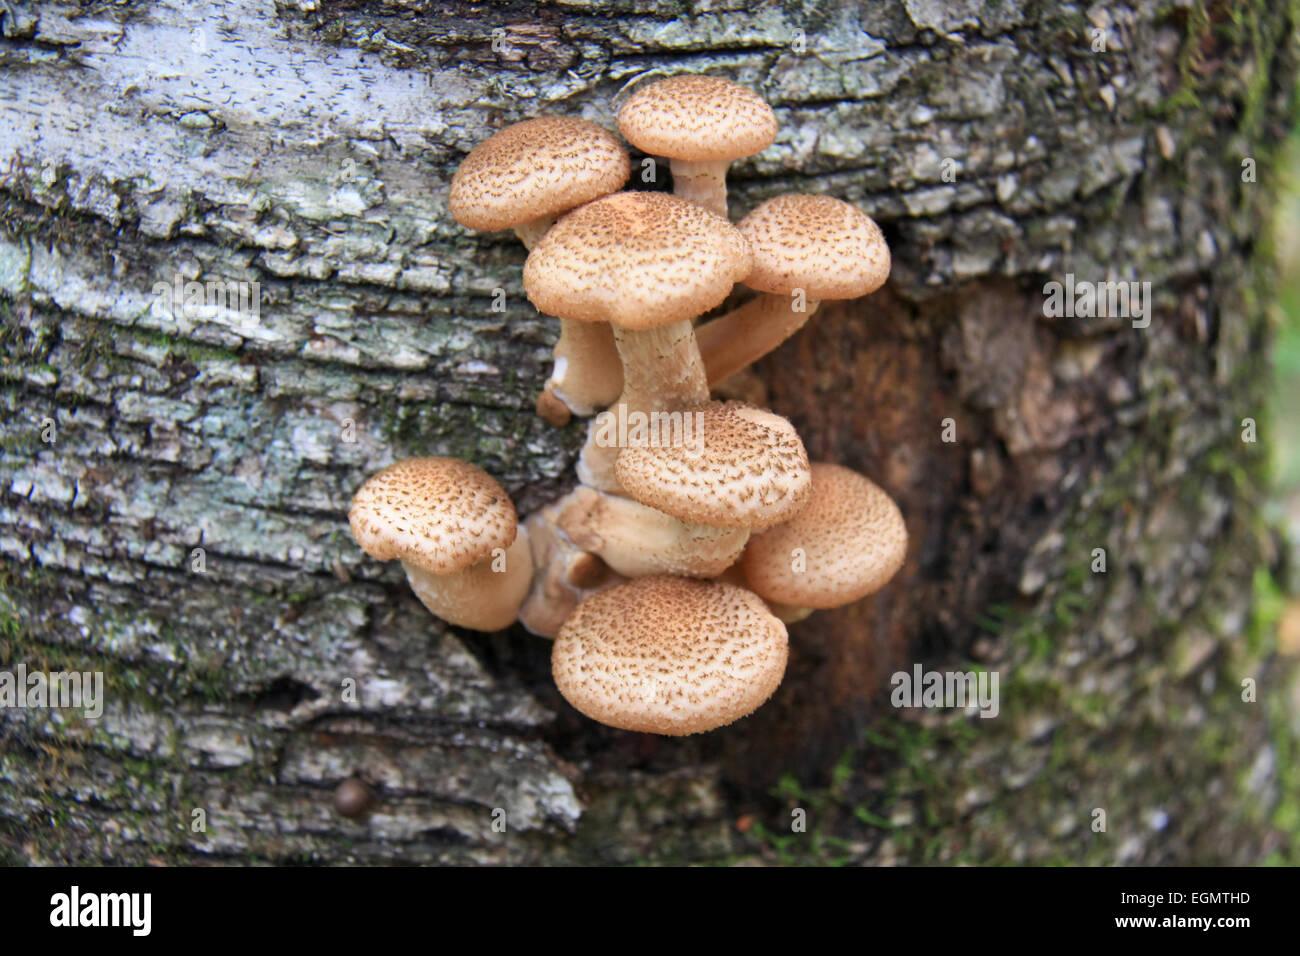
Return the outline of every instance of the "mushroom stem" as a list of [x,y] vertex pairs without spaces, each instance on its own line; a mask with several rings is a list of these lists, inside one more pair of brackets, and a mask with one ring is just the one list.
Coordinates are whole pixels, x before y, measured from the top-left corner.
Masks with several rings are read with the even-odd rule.
[[[554,350],[554,368],[537,401],[536,411],[542,419],[557,427],[567,424],[571,414],[590,416],[599,408],[613,402],[622,388],[622,374],[610,324],[585,322],[560,318],[561,333]],[[553,214],[539,217],[516,226],[514,231],[526,249],[531,250],[559,217]]]
[[[757,297],[729,313],[696,328],[697,340],[709,384],[715,384],[772,352],[803,326],[818,307],[818,300],[761,292]],[[795,309],[802,304],[803,310]]]
[[578,474],[581,482],[599,490],[622,494],[621,489],[613,475],[614,462],[622,446],[622,435],[610,426],[621,417],[628,421],[633,414],[678,409],[708,401],[708,385],[693,325],[689,319],[646,330],[634,330],[614,327],[614,338],[622,363],[624,384],[617,402],[593,421],[578,466]]
[[691,161],[678,159],[670,159],[675,196],[695,202],[724,219],[728,218],[726,175],[731,159],[719,160]]
[[716,382],[710,382],[711,393],[716,400],[726,401],[734,400],[758,407],[765,407],[769,405],[768,388],[764,380],[750,366]]
[[685,522],[635,501],[581,486],[562,500],[556,526],[578,547],[599,557],[617,573],[629,577],[665,574],[702,578],[715,576],[737,561],[749,537],[748,529],[715,528]]
[[765,601],[772,614],[787,625],[797,623],[804,620],[814,612],[814,608],[783,604],[779,602]]
[[555,222],[559,214],[547,214],[519,224],[514,227],[514,232],[526,249],[530,251]]
[[544,421],[554,427],[562,427],[568,424],[572,417],[572,413],[568,406],[555,395],[548,385],[538,396],[535,406],[536,414]]
[[581,483],[598,490],[615,494],[624,494],[614,474],[614,466],[620,449],[615,445],[611,447],[600,436],[602,432],[601,416],[589,421],[587,438],[575,468],[575,473]]
[[623,372],[611,325],[603,322],[588,322],[561,318],[561,335],[554,349],[555,364],[543,394],[550,394],[574,414],[585,417],[614,402],[623,388]]
[[553,639],[584,598],[595,592],[624,582],[624,578],[615,573],[597,556],[580,549],[556,524],[567,497],[532,513],[526,521],[535,571],[530,590],[519,611],[518,618],[521,624],[534,635]]
[[533,575],[533,564],[527,528],[520,527],[510,547],[461,571],[444,575],[434,575],[407,561],[402,561],[411,588],[423,605],[436,616],[453,625],[480,631],[496,631],[506,628],[514,621],[529,590]]
[[614,328],[614,339],[623,365],[624,385],[618,401],[632,407],[648,410],[674,408],[697,404],[708,399],[707,380],[693,324],[689,319],[646,330]]

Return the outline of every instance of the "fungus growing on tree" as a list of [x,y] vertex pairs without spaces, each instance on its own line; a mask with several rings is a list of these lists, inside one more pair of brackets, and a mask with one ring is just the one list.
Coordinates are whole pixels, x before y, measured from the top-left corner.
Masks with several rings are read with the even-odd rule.
[[793,426],[779,415],[737,402],[710,402],[685,411],[699,416],[699,442],[662,447],[634,446],[619,451],[614,475],[628,496],[684,521],[722,528],[765,529],[787,520],[801,509],[811,492],[811,475],[806,451]]
[[788,654],[786,626],[769,612],[763,601],[749,591],[727,584],[661,576],[641,578],[586,598],[562,628],[552,650],[552,674],[562,695],[579,711],[602,723],[622,729],[669,735],[685,735],[714,730],[751,713],[772,695],[784,675]]
[[583,599],[599,590],[622,583],[627,579],[616,573],[597,555],[576,545],[559,527],[558,519],[567,499],[561,499],[534,512],[525,521],[535,569],[530,590],[519,611],[519,621],[531,634],[553,639]]
[[[469,152],[453,177],[447,202],[455,219],[468,228],[491,231],[511,228],[530,251],[563,212],[622,188],[631,173],[628,154],[615,135],[590,121],[569,117],[547,117],[516,123],[498,132]],[[554,351],[555,367],[538,401],[538,412],[552,424],[564,424],[569,412],[587,416],[614,400],[621,388],[621,371],[608,325],[578,324],[561,317],[561,334]]]
[[756,93],[730,80],[709,76],[690,75],[667,78],[640,87],[626,100],[618,115],[618,128],[626,140],[648,154],[669,157],[675,195],[698,203],[724,219],[728,217],[726,175],[730,162],[759,153],[773,143],[778,129],[774,110]]
[[742,283],[760,292],[758,296],[733,311],[697,327],[696,334],[709,383],[722,381],[775,349],[806,323],[822,301],[859,298],[875,291],[887,280],[891,265],[890,251],[876,222],[855,207],[832,197],[809,195],[782,195],[762,203],[736,225],[753,251],[753,267]]
[[[681,76],[638,89],[619,112],[620,130],[641,149],[672,158],[676,195],[616,191],[628,177],[627,154],[610,133],[582,120],[548,119],[515,124],[472,151],[453,180],[450,203],[458,222],[479,229],[515,228],[530,250],[522,276],[530,302],[564,323],[555,372],[538,408],[553,423],[612,402],[611,411],[590,424],[574,490],[529,515],[522,528],[501,485],[473,465],[447,458],[411,459],[382,470],[357,491],[350,515],[354,536],[372,557],[402,560],[412,589],[431,611],[451,623],[482,630],[502,628],[516,617],[532,633],[555,639],[551,670],[561,694],[586,716],[617,728],[676,736],[714,730],[750,713],[771,696],[784,674],[788,654],[785,622],[854,600],[881,588],[903,563],[908,539],[901,515],[889,496],[863,476],[834,464],[812,464],[792,423],[769,410],[738,401],[708,402],[709,385],[751,364],[797,330],[822,300],[856,298],[876,290],[888,277],[891,255],[876,224],[857,208],[830,197],[794,195],[767,200],[734,227],[726,220],[725,175],[729,161],[764,149],[776,135],[775,115],[757,95],[728,80]],[[692,321],[721,304],[740,280],[760,292],[756,299],[696,329]]]
[[749,537],[749,529],[713,526],[685,522],[662,511],[639,503],[635,500],[581,486],[562,500],[557,525],[576,546],[599,557],[617,573],[630,578],[661,574],[704,578],[713,577],[738,560]]
[[[617,193],[587,204],[562,218],[532,250],[524,267],[524,286],[529,298],[538,309],[573,321],[611,323],[623,368],[623,389],[615,404],[636,412],[678,408],[708,399],[707,383],[691,320],[722,303],[736,282],[750,272],[751,258],[747,242],[730,223],[691,203],[663,193]],[[610,474],[618,449],[589,439],[578,472],[584,483],[602,490],[619,491]]]
[[431,612],[452,624],[476,630],[500,630],[514,621],[531,582],[532,562],[526,535],[519,534],[517,518],[511,499],[491,476],[469,463],[450,458],[416,458],[398,462],[372,476],[353,497],[349,518],[353,535],[366,553],[381,560],[400,559],[414,592]]
[[812,492],[806,505],[790,520],[752,536],[740,563],[746,585],[765,600],[782,606],[782,619],[804,617],[810,610],[837,607],[854,602],[881,589],[903,565],[909,537],[900,511],[890,496],[868,478],[848,468],[828,463],[812,464]]

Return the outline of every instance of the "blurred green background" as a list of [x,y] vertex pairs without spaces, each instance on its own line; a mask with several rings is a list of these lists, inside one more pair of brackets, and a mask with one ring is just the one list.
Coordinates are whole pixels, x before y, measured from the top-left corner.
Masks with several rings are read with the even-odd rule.
[[[1278,295],[1274,314],[1275,334],[1273,353],[1275,372],[1270,415],[1270,455],[1274,481],[1266,515],[1267,522],[1289,539],[1285,578],[1279,582],[1283,593],[1263,600],[1273,606],[1265,616],[1276,620],[1278,652],[1292,658],[1300,656],[1300,128],[1292,133],[1283,174],[1282,200],[1274,221],[1278,269]],[[1282,797],[1273,819],[1279,833],[1291,835],[1286,844],[1267,856],[1266,863],[1300,865],[1300,761],[1294,761],[1296,738],[1300,738],[1300,679],[1291,679],[1290,688],[1291,747],[1282,747]]]
[[1270,523],[1282,530],[1290,540],[1291,565],[1288,586],[1290,597],[1279,621],[1279,637],[1282,651],[1293,655],[1300,652],[1300,132],[1299,128],[1291,138],[1284,185],[1284,199],[1276,219],[1279,271],[1279,292],[1275,317],[1276,335],[1273,352],[1275,367],[1275,385],[1270,419],[1272,426],[1271,453],[1274,481],[1268,516]]

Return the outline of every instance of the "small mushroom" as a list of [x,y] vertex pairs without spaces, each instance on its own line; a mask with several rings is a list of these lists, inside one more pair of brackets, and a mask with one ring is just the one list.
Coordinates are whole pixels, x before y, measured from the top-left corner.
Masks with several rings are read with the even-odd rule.
[[739,564],[748,587],[775,607],[774,611],[789,623],[813,609],[833,608],[854,602],[881,589],[904,563],[909,538],[900,510],[888,494],[864,476],[843,466],[816,462],[812,466],[812,494],[806,506],[791,520],[752,536]]
[[753,712],[772,695],[784,675],[788,654],[786,626],[770,613],[760,598],[745,589],[726,584],[655,575],[635,580],[588,597],[561,629],[552,651],[552,673],[561,695],[580,712],[601,723],[621,729],[668,735],[686,735],[717,729]]
[[712,527],[684,522],[670,515],[627,498],[581,486],[562,500],[557,525],[576,546],[599,557],[618,574],[631,578],[662,574],[704,578],[715,576],[737,561],[749,536],[749,529]]
[[891,265],[890,251],[877,224],[854,206],[831,197],[795,194],[775,197],[759,205],[736,225],[753,249],[753,268],[743,282],[761,294],[728,314],[701,325],[696,332],[709,383],[718,383],[775,349],[806,323],[821,301],[859,298],[875,291],[887,280]]
[[479,631],[497,631],[508,627],[516,620],[519,609],[529,590],[534,572],[528,530],[521,525],[514,541],[495,557],[483,560],[458,573],[437,575],[409,562],[402,562],[409,584],[419,600],[435,615],[453,624]]
[[758,94],[732,81],[712,76],[691,75],[666,78],[638,88],[624,104],[618,115],[618,128],[626,140],[648,154],[669,157],[675,195],[698,203],[723,218],[727,218],[726,172],[732,161],[759,153],[773,143],[778,128],[774,110]]
[[[610,322],[623,367],[623,388],[615,404],[628,412],[676,408],[708,399],[707,383],[691,320],[720,304],[751,268],[748,245],[731,224],[692,203],[661,193],[623,192],[595,200],[563,217],[532,250],[524,267],[524,286],[529,298],[540,311],[583,322]],[[594,422],[578,469],[582,482],[600,490],[619,491],[611,470],[618,448],[596,443]]]
[[598,591],[624,582],[624,578],[613,571],[601,558],[578,547],[557,525],[565,498],[531,514],[524,523],[530,543],[535,571],[530,590],[519,611],[518,618],[525,628],[535,635],[553,639],[584,598]]
[[[513,229],[527,249],[531,249],[561,213],[621,188],[630,176],[630,163],[626,150],[615,135],[590,121],[569,117],[548,117],[525,121],[506,127],[473,149],[458,168],[450,186],[448,203],[455,220],[469,228],[483,230]],[[561,318],[561,334],[554,351],[556,366],[539,399],[538,411],[547,422],[563,425],[569,412],[587,416],[614,400],[622,387],[621,371],[609,326],[580,324]]]
[[737,402],[712,402],[683,410],[683,414],[698,414],[698,439],[692,443],[666,447],[628,447],[620,451],[615,464],[615,477],[628,496],[686,522],[721,528],[765,529],[789,520],[804,506],[811,492],[811,475],[805,448],[791,422],[774,413]]
[[483,470],[457,459],[432,457],[403,460],[373,475],[354,496],[349,516],[352,534],[366,553],[381,560],[401,559],[413,591],[431,612],[448,623],[476,630],[491,631],[507,627],[515,618],[532,580],[532,562],[526,534],[520,534],[514,506],[502,487]]
[[627,182],[631,172],[628,154],[615,135],[590,121],[571,117],[546,117],[520,122],[504,128],[471,150],[457,169],[449,189],[448,205],[455,220],[470,229],[489,231],[513,229],[527,248],[531,249],[559,215],[582,204],[617,191]]
[[537,402],[537,413],[547,422],[558,427],[567,424],[571,413],[584,417],[590,416],[616,399],[623,386],[623,371],[612,328],[609,324],[581,322],[561,318],[561,333],[553,352],[553,370]]

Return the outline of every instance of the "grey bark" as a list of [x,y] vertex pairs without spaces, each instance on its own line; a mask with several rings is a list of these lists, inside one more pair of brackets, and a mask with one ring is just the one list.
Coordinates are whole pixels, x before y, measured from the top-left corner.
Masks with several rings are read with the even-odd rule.
[[[0,665],[104,671],[109,689],[102,719],[51,710],[0,709],[0,854],[14,861],[610,862],[684,860],[1251,862],[1285,844],[1288,676],[1249,609],[1268,541],[1257,518],[1264,454],[1241,438],[1242,419],[1264,417],[1267,271],[1258,243],[1276,187],[1273,158],[1293,119],[1295,12],[1282,4],[1058,4],[1001,2],[495,4],[230,0],[10,3],[0,6],[0,299],[6,353],[0,376]],[[733,216],[784,190],[822,191],[859,204],[884,225],[896,258],[890,286],[865,301],[829,307],[761,369],[774,408],[796,421],[814,458],[843,461],[881,481],[900,501],[914,541],[907,568],[879,597],[793,627],[791,671],[778,696],[753,718],[705,738],[671,742],[606,731],[572,714],[548,683],[548,644],[521,632],[483,636],[448,630],[417,606],[396,570],[365,559],[347,534],[346,503],[365,476],[401,456],[435,453],[469,458],[502,480],[525,513],[568,485],[582,430],[546,427],[531,412],[557,330],[525,302],[517,242],[463,231],[446,213],[446,184],[463,153],[506,123],[546,113],[581,114],[611,127],[620,93],[639,76],[687,70],[718,72],[763,91],[782,120],[776,145],[732,170]],[[890,709],[888,675],[919,660],[930,668],[990,667],[1001,675],[1000,717]],[[1152,320],[1044,318],[1042,284],[1069,272],[1092,281],[1128,276],[1153,283]],[[177,277],[260,282],[260,316],[173,321],[151,308],[153,283]],[[354,773],[376,788],[376,810],[355,822],[332,811],[332,787]],[[790,833],[791,810],[809,814],[808,832]],[[1241,701],[1242,679],[1257,681],[1259,701]]]

